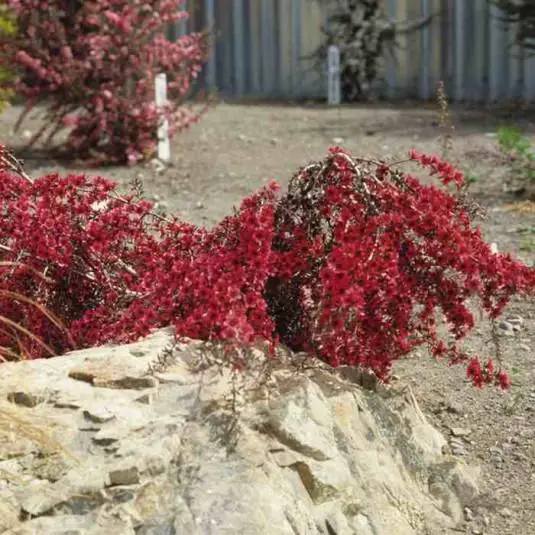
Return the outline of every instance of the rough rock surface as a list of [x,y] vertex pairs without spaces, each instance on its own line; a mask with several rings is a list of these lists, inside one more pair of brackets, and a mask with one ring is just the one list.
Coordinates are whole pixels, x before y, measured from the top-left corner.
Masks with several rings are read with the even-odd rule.
[[[374,384],[348,368],[333,372],[324,366],[299,372],[287,363],[278,365],[264,386],[253,388],[243,378],[235,397],[231,372],[210,367],[201,372],[192,368],[201,353],[199,343],[177,346],[173,363],[165,371],[148,373],[148,368],[173,338],[169,330],[162,330],[135,344],[94,348],[57,358],[0,365],[0,534],[108,535],[235,534],[416,535],[450,533],[478,492],[475,473],[460,460],[447,454],[445,438],[427,423],[410,390],[399,385],[387,389]],[[228,403],[236,400],[239,419],[234,418]]]

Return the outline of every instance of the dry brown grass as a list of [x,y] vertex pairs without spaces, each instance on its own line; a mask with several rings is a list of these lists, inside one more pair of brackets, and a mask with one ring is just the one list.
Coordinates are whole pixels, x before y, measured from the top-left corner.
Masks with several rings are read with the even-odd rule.
[[[56,423],[51,420],[44,420],[40,415],[38,423],[36,416],[31,414],[31,410],[20,407],[4,399],[0,399],[0,436],[5,435],[10,442],[20,438],[28,440],[39,447],[46,456],[61,454],[77,460],[63,445],[52,436],[52,430]],[[32,357],[21,339],[22,335],[42,346],[52,358],[56,353],[39,337],[23,326],[8,317],[0,315],[0,333],[7,335],[9,346],[0,346],[0,380],[1,382],[2,361],[15,361],[28,359]],[[63,322],[54,314],[41,304],[32,299],[17,292],[0,289],[0,299],[12,300],[36,308],[54,325],[61,330],[70,338],[69,332]],[[23,483],[22,479],[13,474],[0,469],[0,477],[7,479],[14,479],[19,483]],[[6,267],[13,267],[17,263],[3,261],[0,265]]]

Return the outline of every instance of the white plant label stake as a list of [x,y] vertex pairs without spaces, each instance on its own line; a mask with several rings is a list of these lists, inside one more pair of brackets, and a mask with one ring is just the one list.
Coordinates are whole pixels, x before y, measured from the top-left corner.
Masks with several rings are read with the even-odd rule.
[[[170,145],[168,132],[169,128],[168,120],[163,118],[158,128],[158,158],[163,161],[170,161]],[[155,79],[155,102],[157,107],[160,108],[167,103],[167,82],[165,73],[159,73]]]
[[328,87],[327,101],[329,105],[339,105],[341,101],[340,72],[340,51],[338,46],[334,45],[328,46],[327,63]]

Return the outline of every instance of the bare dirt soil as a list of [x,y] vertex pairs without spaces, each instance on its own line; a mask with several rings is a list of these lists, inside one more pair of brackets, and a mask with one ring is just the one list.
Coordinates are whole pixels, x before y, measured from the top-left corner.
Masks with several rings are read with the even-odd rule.
[[[440,152],[437,106],[411,102],[389,107],[381,104],[334,109],[315,104],[281,105],[257,104],[220,104],[188,131],[174,140],[172,165],[160,172],[152,164],[132,168],[114,167],[87,171],[114,179],[126,186],[136,176],[142,179],[146,193],[170,213],[180,213],[184,218],[197,224],[211,226],[231,212],[233,205],[271,179],[277,179],[283,186],[299,167],[324,156],[329,145],[339,144],[359,156],[404,158],[410,148],[431,152]],[[535,535],[535,369],[533,352],[535,336],[535,304],[513,301],[500,328],[504,359],[513,381],[513,388],[506,393],[490,388],[479,391],[468,385],[462,368],[452,368],[432,361],[423,351],[398,364],[395,372],[400,381],[408,382],[429,419],[450,437],[452,452],[481,467],[482,496],[465,511],[466,521],[458,532],[494,535]],[[535,133],[533,117],[526,112],[506,110],[454,109],[451,116],[455,125],[454,146],[450,159],[476,179],[472,188],[474,199],[487,209],[487,218],[480,223],[489,242],[495,242],[500,251],[510,251],[532,265],[535,256],[535,248],[530,236],[535,226],[535,212],[532,205],[519,203],[523,199],[503,190],[512,173],[497,152],[496,138],[491,136],[500,125],[515,123],[528,134]],[[42,109],[15,135],[10,131],[21,108],[12,107],[0,117],[2,140],[16,150],[41,122]],[[42,154],[24,153],[28,173],[33,176],[51,172],[86,172],[81,168],[66,168],[64,163],[47,160]],[[488,344],[489,327],[484,323],[465,344],[474,354],[491,355],[494,348]]]

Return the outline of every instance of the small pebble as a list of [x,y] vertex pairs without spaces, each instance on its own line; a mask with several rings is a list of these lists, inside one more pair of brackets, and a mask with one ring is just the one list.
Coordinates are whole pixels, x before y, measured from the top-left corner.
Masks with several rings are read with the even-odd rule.
[[452,454],[458,456],[463,456],[467,454],[466,448],[465,447],[461,439],[456,438],[452,438],[449,442],[449,444],[451,448]]
[[498,325],[499,328],[504,331],[509,332],[513,332],[514,328],[512,324],[509,322],[505,320],[501,320]]
[[457,427],[450,427],[450,431],[453,436],[456,437],[463,437],[467,436],[471,434],[471,430],[467,428]]
[[462,406],[458,403],[454,401],[448,403],[446,408],[447,412],[454,414],[462,414],[463,412]]
[[161,174],[165,171],[166,167],[166,165],[160,160],[156,158],[155,158],[151,160],[151,164],[157,174]]
[[508,318],[508,322],[514,325],[523,325],[524,323],[524,319],[520,316],[513,316]]

